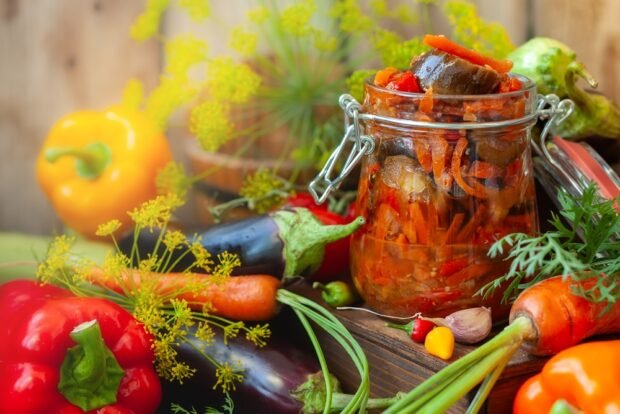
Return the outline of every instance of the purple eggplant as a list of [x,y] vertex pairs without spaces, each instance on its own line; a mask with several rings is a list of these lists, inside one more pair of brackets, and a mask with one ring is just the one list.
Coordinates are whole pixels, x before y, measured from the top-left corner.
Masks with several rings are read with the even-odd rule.
[[434,94],[458,95],[495,93],[501,81],[501,75],[491,68],[480,66],[459,57],[438,50],[433,49],[415,58],[411,63],[410,69],[417,78],[424,90],[432,89]]
[[[234,269],[233,274],[269,274],[287,279],[293,277],[310,275],[317,270],[323,259],[326,244],[350,235],[365,222],[362,217],[343,225],[324,225],[306,208],[297,207],[292,209],[282,209],[268,214],[253,216],[245,219],[217,224],[203,231],[187,232],[191,240],[197,236],[202,245],[212,256],[217,266],[217,255],[224,251],[237,254],[242,262],[241,266]],[[154,250],[160,233],[146,228],[139,235],[137,241],[140,257],[144,258]],[[192,267],[195,257],[185,249],[177,249],[171,263],[182,257],[171,271],[181,271],[187,269],[201,271]],[[119,246],[122,252],[129,255],[134,238],[133,233],[120,240]]]
[[[213,345],[204,347],[204,351],[219,362],[240,362],[245,369],[244,380],[230,395],[234,402],[234,413],[275,414],[299,413],[303,405],[292,396],[291,392],[304,383],[314,374],[321,370],[306,335],[290,310],[280,313],[270,324],[272,335],[265,347],[258,348],[242,337],[229,340],[227,346],[223,341],[222,336],[218,335]],[[186,343],[178,347],[179,358],[198,370],[196,374],[182,384],[162,380],[163,397],[158,414],[170,413],[171,404],[175,403],[190,411],[192,407],[198,412],[204,412],[205,407],[219,408],[224,404],[225,396],[220,389],[213,389],[215,382],[215,368],[192,345]],[[201,341],[190,335],[192,344],[199,346]]]

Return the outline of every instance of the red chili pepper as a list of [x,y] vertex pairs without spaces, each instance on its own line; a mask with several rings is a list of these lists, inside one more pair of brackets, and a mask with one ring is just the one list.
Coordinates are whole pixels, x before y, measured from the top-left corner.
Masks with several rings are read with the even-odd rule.
[[151,339],[142,326],[126,311],[112,302],[98,298],[76,297],[67,290],[30,281],[16,280],[0,286],[0,315],[4,315],[0,331],[0,412],[27,414],[79,414],[83,412],[105,414],[149,414],[155,412],[161,399],[161,385],[152,365],[154,358]]
[[388,323],[387,326],[397,329],[403,330],[408,333],[408,334],[412,340],[418,343],[424,343],[426,337],[431,330],[437,326],[432,322],[421,318],[417,318],[405,324],[400,324]]
[[390,89],[395,90],[406,92],[418,93],[422,91],[418,81],[414,74],[410,71],[404,71],[399,73],[392,75],[389,82],[386,86],[386,89]]

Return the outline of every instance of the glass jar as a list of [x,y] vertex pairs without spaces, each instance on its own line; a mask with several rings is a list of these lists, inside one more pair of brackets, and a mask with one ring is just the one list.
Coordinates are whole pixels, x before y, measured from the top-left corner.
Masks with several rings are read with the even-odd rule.
[[[501,258],[491,259],[487,254],[492,243],[511,232],[533,234],[539,231],[531,151],[531,129],[538,119],[567,113],[557,110],[557,100],[545,111],[546,97],[537,97],[535,84],[527,78],[519,77],[522,87],[519,91],[487,95],[447,96],[402,92],[383,88],[366,81],[363,106],[349,96],[340,97],[345,114],[345,136],[323,170],[310,186],[310,190],[320,202],[360,160],[361,168],[356,205],[366,224],[353,235],[351,242],[351,270],[354,283],[368,306],[379,312],[396,316],[408,316],[419,312],[431,316],[442,316],[459,309],[477,306],[490,306],[495,319],[506,317],[508,307],[501,304],[502,289],[487,298],[477,294],[482,287],[504,274],[511,264]],[[337,178],[330,178],[338,167],[342,171]],[[346,156],[347,145],[353,147]]]

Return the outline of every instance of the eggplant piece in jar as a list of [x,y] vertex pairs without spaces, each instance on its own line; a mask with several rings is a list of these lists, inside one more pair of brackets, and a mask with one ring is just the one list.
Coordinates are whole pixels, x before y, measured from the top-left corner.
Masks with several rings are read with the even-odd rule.
[[432,89],[433,93],[445,95],[458,95],[487,94],[496,92],[501,82],[501,75],[496,71],[490,68],[477,65],[459,57],[434,49],[417,57],[411,62],[410,69],[416,77],[424,90]]

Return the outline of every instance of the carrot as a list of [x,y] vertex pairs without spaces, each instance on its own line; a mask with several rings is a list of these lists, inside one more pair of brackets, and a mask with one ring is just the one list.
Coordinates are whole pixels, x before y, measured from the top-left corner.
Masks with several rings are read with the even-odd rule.
[[606,313],[601,313],[609,304],[602,302],[593,302],[572,293],[578,282],[585,289],[591,288],[596,281],[592,279],[580,282],[557,276],[542,281],[523,291],[512,306],[509,325],[495,337],[476,349],[443,369],[429,378],[387,409],[383,414],[429,413],[444,412],[478,384],[482,383],[468,410],[473,413],[478,411],[503,369],[518,349],[522,347],[533,355],[550,355],[571,347],[592,336],[601,334],[620,333],[620,300],[613,303]]
[[227,278],[222,282],[216,284],[209,276],[190,273],[142,273],[135,270],[121,278],[108,277],[101,268],[93,268],[87,279],[93,284],[105,287],[118,293],[122,293],[133,290],[146,283],[155,283],[153,290],[164,297],[185,300],[191,309],[202,311],[206,306],[212,314],[235,320],[260,321],[269,319],[276,315],[278,307],[276,295],[281,284],[279,279],[269,275],[249,275]]
[[391,79],[393,75],[394,75],[398,72],[399,72],[397,68],[393,67],[386,67],[385,69],[381,70],[378,71],[375,75],[374,79],[374,83],[375,85],[383,87],[387,85]]
[[[565,281],[560,277],[555,277],[536,284],[523,292],[512,305],[510,316],[511,323],[520,318],[525,318],[531,322],[535,332],[530,334],[526,339],[525,346],[529,352],[535,355],[551,355],[576,344],[593,335],[620,332],[620,302],[616,302],[612,310],[603,314],[606,302],[593,303],[584,298],[571,293],[571,281]],[[592,282],[584,282],[584,288],[589,288]]]
[[466,48],[450,40],[443,35],[436,35],[428,34],[424,36],[423,41],[426,45],[466,60],[474,64],[482,66],[487,66],[500,73],[506,73],[510,71],[513,65],[513,63],[509,60],[498,60],[482,54],[474,50]]

